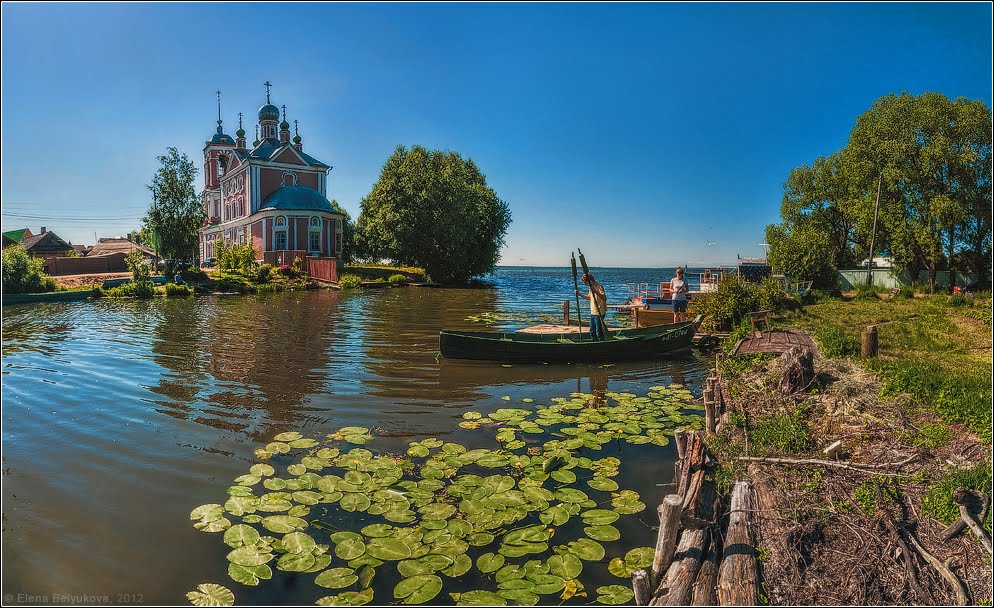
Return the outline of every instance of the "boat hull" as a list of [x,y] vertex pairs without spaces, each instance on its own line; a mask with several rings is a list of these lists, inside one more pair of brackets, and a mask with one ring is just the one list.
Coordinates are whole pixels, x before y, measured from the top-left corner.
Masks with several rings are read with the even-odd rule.
[[691,322],[672,325],[631,330],[612,331],[608,340],[596,342],[578,334],[534,334],[440,331],[440,351],[445,358],[456,359],[484,360],[514,363],[596,363],[653,359],[689,348],[696,330],[696,323]]

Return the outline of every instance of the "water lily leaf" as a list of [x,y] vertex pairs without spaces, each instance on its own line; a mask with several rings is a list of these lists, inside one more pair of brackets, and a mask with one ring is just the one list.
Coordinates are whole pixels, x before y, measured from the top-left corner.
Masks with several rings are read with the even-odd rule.
[[555,505],[540,513],[540,519],[545,525],[562,526],[570,519],[571,515],[567,509],[561,505]]
[[310,552],[315,548],[316,544],[313,538],[302,532],[292,532],[283,536],[282,543],[284,548],[290,553],[296,554]]
[[277,568],[283,571],[292,572],[303,572],[313,567],[316,561],[316,557],[311,553],[284,553],[277,561]]
[[372,538],[365,547],[365,551],[370,555],[378,559],[386,561],[397,561],[406,559],[411,556],[412,551],[410,547],[404,543],[393,538]]
[[361,529],[362,534],[368,537],[375,538],[391,536],[390,535],[394,527],[388,524],[371,524]]
[[537,575],[529,577],[528,580],[534,584],[533,592],[537,594],[542,595],[557,593],[561,591],[565,588],[565,580],[558,576],[549,574]]
[[260,481],[261,481],[261,477],[254,475],[250,474],[246,474],[238,477],[234,480],[236,484],[245,486],[249,486],[254,485]]
[[193,510],[190,515],[190,520],[200,520],[206,522],[208,522],[219,519],[224,515],[224,508],[218,504],[206,504],[198,507]]
[[330,535],[330,540],[334,543],[338,544],[347,540],[358,541],[363,541],[362,535],[349,531],[338,531],[340,532],[335,532]]
[[632,571],[628,567],[622,558],[616,557],[611,560],[608,566],[608,572],[615,576],[626,579],[630,578]]
[[598,595],[595,601],[609,605],[615,605],[624,604],[630,601],[634,596],[632,589],[621,585],[611,585],[597,588]]
[[307,490],[301,491],[293,492],[292,499],[296,502],[306,506],[318,504],[323,499],[323,495],[320,493]]
[[227,530],[231,525],[231,521],[223,517],[212,521],[206,522],[202,520],[193,525],[194,527],[199,530],[204,532],[213,533],[221,532]]
[[357,493],[347,493],[340,499],[339,503],[342,509],[349,512],[364,511],[369,508],[371,503],[369,499],[365,494]]
[[462,593],[454,593],[450,594],[457,605],[464,606],[505,606],[508,602],[495,592],[483,590],[475,590]]
[[364,565],[357,571],[358,581],[361,589],[365,589],[369,588],[375,575],[375,568],[370,565]]
[[472,411],[468,411],[462,414],[464,419],[469,420],[479,420],[483,415],[479,412]]
[[605,549],[600,543],[586,538],[581,538],[573,542],[569,543],[569,547],[572,554],[581,560],[590,561],[599,561],[603,559],[605,554]]
[[520,605],[530,606],[538,604],[539,599],[538,595],[528,590],[522,589],[507,589],[498,591],[498,595],[508,600],[513,601]]
[[410,456],[419,458],[426,457],[431,453],[428,448],[422,445],[418,444],[413,444],[407,449],[407,454]]
[[276,515],[263,518],[262,523],[263,527],[272,532],[279,534],[283,534],[299,530],[303,530],[307,528],[307,522],[298,517],[283,515]]
[[287,443],[279,442],[273,442],[268,444],[265,448],[266,451],[274,454],[287,453],[290,451],[290,447]]
[[429,564],[419,560],[409,559],[398,562],[397,569],[400,574],[406,578],[421,575],[433,574],[436,570]]
[[398,599],[403,599],[405,604],[418,604],[426,602],[432,599],[441,591],[442,585],[442,581],[438,576],[432,575],[419,575],[404,579],[397,584],[394,589],[394,597]]
[[489,573],[497,571],[504,565],[505,561],[504,555],[492,553],[485,553],[477,558],[477,568],[484,573]]
[[313,566],[304,571],[306,573],[314,573],[322,571],[330,565],[332,561],[332,556],[325,554],[319,555],[315,554],[315,561]]
[[583,565],[581,561],[573,555],[567,554],[561,555],[554,555],[548,558],[547,562],[550,574],[555,575],[567,580],[577,578],[583,569]]
[[186,593],[187,598],[194,606],[229,606],[234,605],[235,598],[233,593],[225,587],[214,583],[203,583],[198,585],[197,590]]
[[299,439],[303,437],[299,432],[285,432],[279,434],[274,437],[274,441],[285,442],[289,443],[290,442]]
[[229,563],[228,570],[228,574],[234,581],[247,586],[257,586],[261,579],[270,579],[272,576],[272,569],[267,565],[263,565],[251,567],[240,566],[233,563]]
[[344,560],[351,560],[357,558],[365,553],[366,549],[366,545],[361,540],[347,539],[335,545],[335,554],[340,558]]
[[461,519],[450,519],[447,524],[447,528],[455,537],[459,538],[464,537],[472,533],[473,529],[472,524],[465,520]]
[[304,439],[299,439],[289,442],[288,445],[292,448],[305,449],[317,446],[319,444],[316,440],[309,438],[302,438]]
[[652,565],[654,557],[655,549],[651,547],[640,547],[630,550],[625,556],[624,561],[629,566],[632,571],[643,568],[647,568]]
[[365,554],[357,558],[348,561],[348,566],[354,569],[358,569],[363,566],[368,565],[375,568],[383,564],[384,562],[371,556]]
[[561,488],[555,492],[555,497],[559,500],[565,503],[580,503],[588,500],[588,496],[582,491],[571,488]]
[[555,480],[561,483],[570,484],[575,482],[577,478],[575,473],[569,470],[564,469],[560,469],[552,472],[550,476]]
[[333,596],[326,596],[319,599],[314,603],[320,606],[359,606],[367,604],[373,599],[373,589],[365,589],[357,592],[353,591],[344,592]]
[[619,514],[613,511],[602,509],[593,509],[591,510],[585,511],[580,515],[584,523],[590,525],[605,525],[613,523],[619,519]]
[[614,541],[620,539],[620,532],[614,526],[608,525],[599,525],[597,526],[588,526],[584,528],[584,533],[589,537],[598,541]]
[[611,502],[616,512],[623,514],[633,514],[641,511],[645,509],[646,505],[640,501],[638,493],[631,490],[622,490],[621,492],[614,494]]
[[258,463],[251,466],[249,470],[250,474],[255,475],[261,477],[267,477],[271,476],[275,474],[275,469],[270,465],[262,463]]
[[236,548],[247,545],[253,545],[259,539],[260,535],[253,527],[243,524],[238,524],[226,529],[224,536],[224,542],[230,546]]
[[304,465],[300,464],[292,464],[287,467],[287,471],[292,475],[296,476],[305,473],[307,469]]
[[461,554],[456,556],[452,565],[440,571],[450,577],[455,578],[460,577],[468,572],[472,567],[473,563],[471,558],[465,554]]
[[313,582],[319,586],[332,589],[340,589],[348,587],[358,581],[358,577],[353,569],[339,567],[326,570],[318,575]]
[[261,522],[263,518],[261,516],[254,514],[249,514],[242,517],[242,522],[249,524],[257,523]]
[[267,563],[275,556],[267,550],[262,551],[254,546],[247,546],[235,549],[227,554],[227,559],[231,562],[241,566],[251,567],[252,566],[258,566]]
[[485,532],[477,532],[479,533],[474,533],[465,538],[468,543],[473,546],[480,547],[488,545],[494,541],[495,537],[493,534]]
[[263,481],[264,487],[270,490],[277,491],[285,489],[287,486],[287,481],[280,478],[268,478]]
[[614,480],[604,477],[595,477],[587,482],[590,487],[596,490],[612,492],[618,489],[619,485]]

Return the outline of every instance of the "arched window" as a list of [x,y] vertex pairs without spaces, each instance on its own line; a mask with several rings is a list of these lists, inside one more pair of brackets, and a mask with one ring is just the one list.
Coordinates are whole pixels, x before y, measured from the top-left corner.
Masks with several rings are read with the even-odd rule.
[[316,216],[310,218],[309,223],[309,238],[308,243],[310,252],[321,253],[321,218]]
[[274,221],[274,250],[287,250],[287,221],[285,216],[277,216]]

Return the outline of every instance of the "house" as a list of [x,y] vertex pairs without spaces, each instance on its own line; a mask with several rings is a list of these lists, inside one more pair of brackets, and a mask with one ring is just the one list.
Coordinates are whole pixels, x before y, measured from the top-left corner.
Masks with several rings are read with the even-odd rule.
[[[3,244],[4,248],[13,243],[21,243],[23,238],[32,236],[30,229],[26,228],[3,232],[2,235],[4,237]],[[8,244],[8,240],[13,242]]]
[[66,256],[73,250],[73,246],[61,238],[53,232],[50,232],[43,226],[40,234],[24,237],[20,242],[30,255],[41,258]]
[[201,196],[207,221],[200,231],[200,255],[202,260],[215,257],[215,244],[221,239],[230,244],[251,244],[259,257],[270,263],[283,263],[290,257],[338,258],[342,250],[342,223],[345,216],[335,209],[326,197],[328,173],[331,167],[305,153],[295,120],[295,136],[291,139],[285,105],[280,123],[280,109],[271,103],[269,86],[267,81],[266,103],[259,108],[255,142],[249,150],[239,114],[239,127],[233,138],[223,132],[219,95],[217,131],[204,147],[204,172],[205,186]]
[[156,253],[150,249],[137,244],[124,237],[108,237],[98,239],[97,243],[88,250],[87,256],[92,257],[122,253],[126,255],[136,251],[141,251],[147,259],[154,260],[157,258]]
[[91,246],[81,245],[72,245],[73,249],[78,257],[84,257],[90,252]]

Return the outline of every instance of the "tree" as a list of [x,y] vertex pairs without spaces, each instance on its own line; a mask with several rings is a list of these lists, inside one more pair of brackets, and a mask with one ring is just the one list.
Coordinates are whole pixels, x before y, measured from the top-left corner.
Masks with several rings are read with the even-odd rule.
[[42,259],[33,257],[20,244],[15,244],[2,249],[2,288],[5,293],[30,293],[54,291],[56,287],[54,280],[44,273],[44,263]]
[[789,224],[785,221],[783,224],[766,226],[766,239],[770,246],[768,256],[772,269],[798,281],[812,280],[814,287],[824,289],[835,289],[837,285],[837,272],[832,263],[832,255],[836,248],[831,235],[810,222]]
[[397,263],[421,266],[433,281],[444,283],[459,282],[492,271],[499,259],[499,254],[511,217],[509,208],[486,183],[485,177],[472,160],[464,160],[455,152],[431,151],[417,145],[409,150],[401,146],[387,160],[373,189],[361,202],[361,211],[356,228],[356,238],[365,256],[372,258],[388,258]]
[[185,154],[180,154],[176,148],[169,147],[165,156],[158,156],[160,166],[148,187],[152,194],[152,202],[143,221],[143,230],[154,236],[159,254],[168,259],[187,259],[196,257],[199,230],[204,223],[205,215],[196,193],[194,183],[198,170]]

